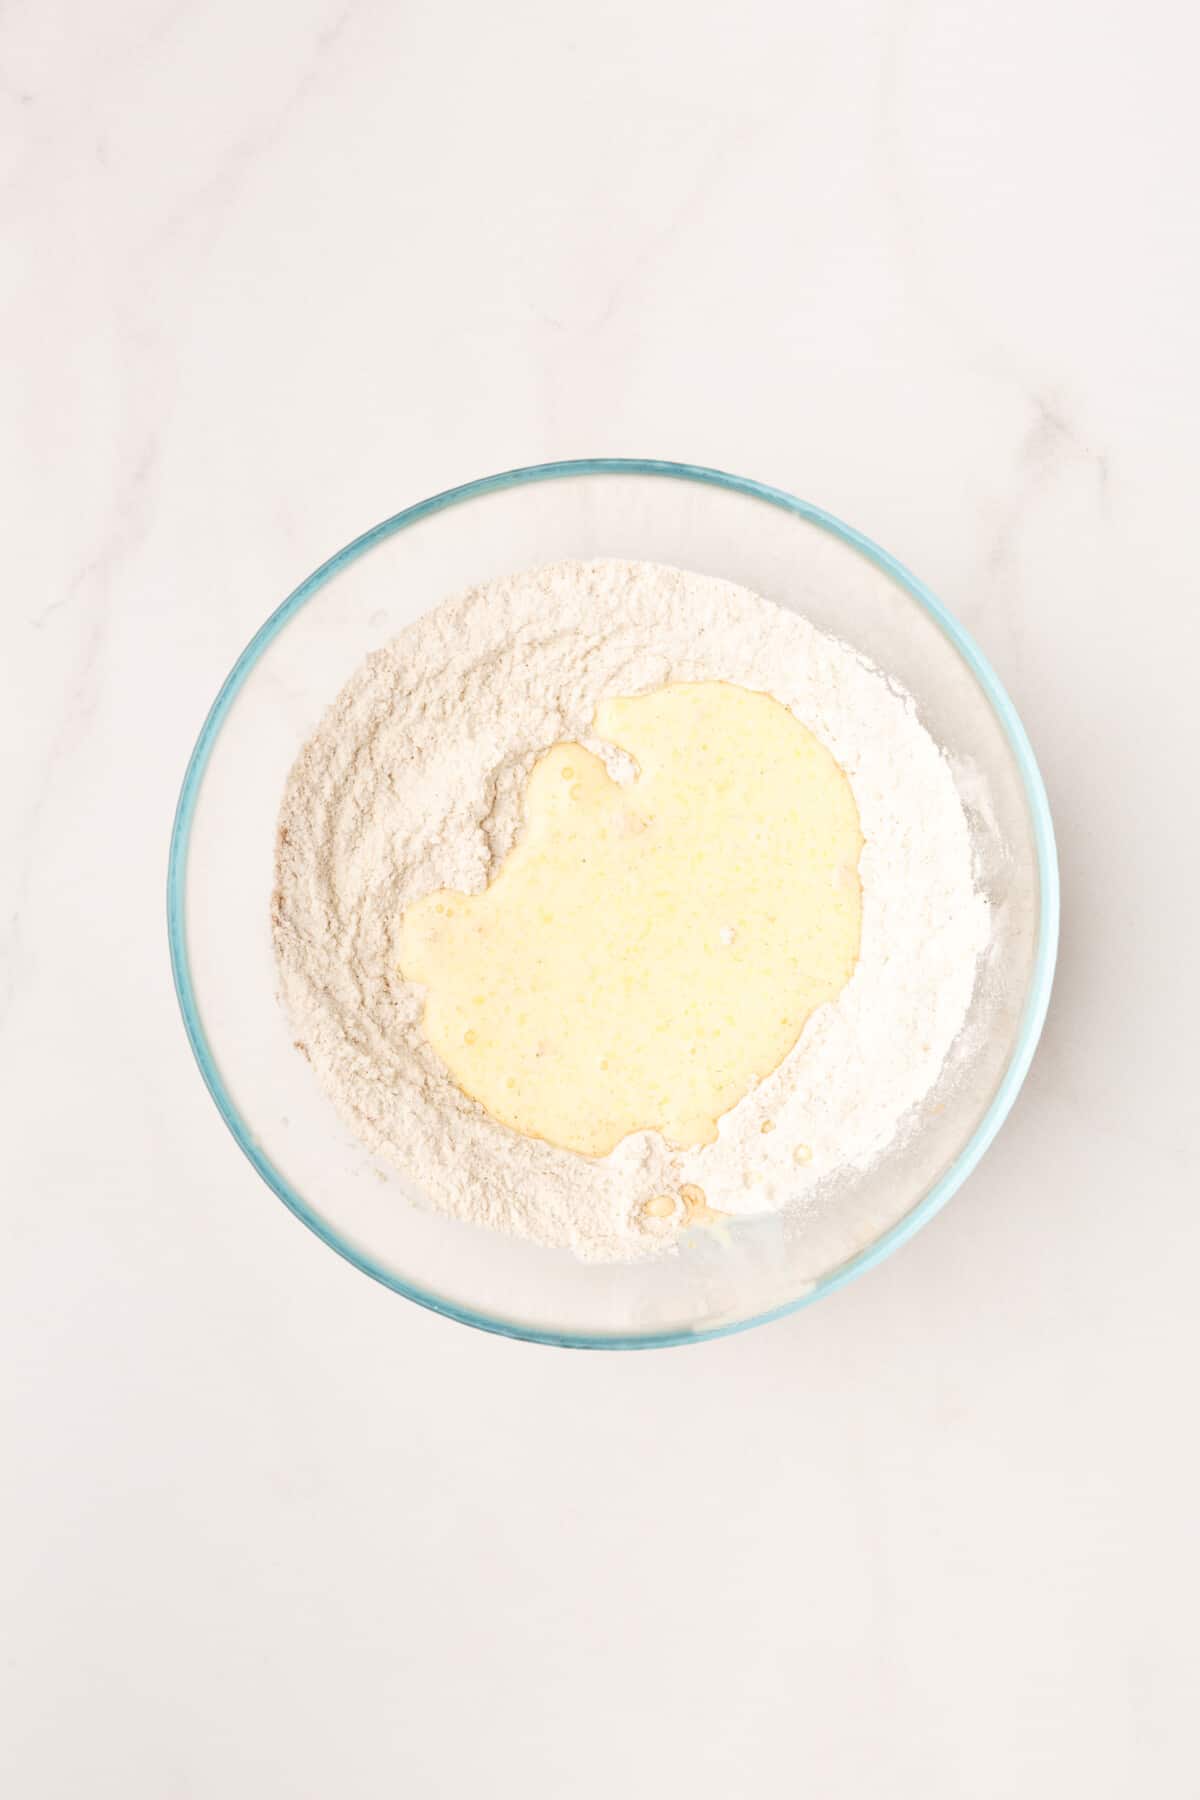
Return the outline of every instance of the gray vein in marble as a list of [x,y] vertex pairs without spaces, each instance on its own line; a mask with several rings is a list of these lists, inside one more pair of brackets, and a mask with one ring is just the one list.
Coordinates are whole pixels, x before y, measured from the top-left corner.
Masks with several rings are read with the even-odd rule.
[[666,220],[655,230],[623,271],[619,274],[597,316],[586,328],[593,333],[602,330],[615,315],[631,287],[647,275],[681,234],[702,215],[716,179],[734,156],[744,150],[762,128],[761,123],[745,120],[732,132],[720,131],[706,154],[698,161],[694,175]]
[[94,721],[102,696],[101,665],[110,630],[116,571],[133,556],[148,535],[153,518],[153,479],[159,458],[158,428],[145,438],[118,490],[120,496],[104,539],[72,579],[66,591],[26,623],[38,633],[80,595],[86,596],[81,650],[54,735],[26,787],[24,815],[12,829],[16,868],[11,911],[0,944],[0,1026],[4,1024],[12,1001],[20,955],[22,915],[29,894],[39,837],[45,825],[51,796],[63,770],[92,738]]
[[71,578],[64,592],[28,620],[29,625],[38,632],[93,581],[105,586],[115,564],[136,550],[151,525],[152,510],[144,492],[150,482],[159,457],[159,436],[157,430],[147,437],[126,479],[120,483],[121,498],[113,511],[113,524],[100,547]]
[[1090,471],[1094,485],[1096,510],[1103,521],[1109,519],[1112,487],[1111,460],[1107,451],[1091,446],[1060,395],[1033,389],[1027,397],[1032,418],[1017,448],[1008,496],[987,537],[981,560],[982,584],[1001,601],[991,623],[1006,633],[1010,674],[1017,675],[1022,668],[1027,648],[1027,635],[1023,628],[1024,586],[1017,567],[1023,540],[1036,510],[1044,504],[1052,487],[1071,471]]
[[1111,468],[1108,452],[1091,447],[1073,422],[1061,399],[1034,390],[1028,398],[1034,416],[1018,448],[1012,496],[994,531],[986,555],[986,568],[997,575],[1009,562],[1032,505],[1040,498],[1047,485],[1065,463],[1073,462],[1091,466],[1095,474],[1097,507],[1106,517],[1110,506]]
[[357,0],[346,0],[332,21],[315,34],[309,55],[291,89],[266,118],[248,127],[240,136],[236,136],[208,178],[180,200],[154,228],[142,246],[144,253],[155,253],[199,219],[222,207],[236,192],[253,165],[276,144],[296,107],[316,88],[327,67],[329,53],[346,31],[357,5]]
[[618,273],[595,315],[579,321],[561,319],[535,308],[530,309],[537,322],[558,331],[577,330],[589,335],[599,333],[613,320],[634,287],[648,275],[682,234],[702,216],[717,179],[728,167],[732,158],[744,151],[765,128],[765,121],[745,119],[733,131],[721,130],[699,158],[693,174],[670,213],[650,233]]

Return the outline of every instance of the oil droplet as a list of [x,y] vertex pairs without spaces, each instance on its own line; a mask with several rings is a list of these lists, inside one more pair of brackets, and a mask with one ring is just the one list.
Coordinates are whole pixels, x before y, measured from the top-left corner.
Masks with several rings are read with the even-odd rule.
[[686,1213],[685,1225],[715,1225],[727,1215],[709,1206],[704,1191],[695,1184],[683,1184],[680,1189],[680,1197],[683,1201]]
[[570,765],[565,765],[560,772],[561,778],[565,781],[571,781],[574,777],[574,768]]
[[463,1040],[465,1044],[469,1045],[474,1044],[477,1040],[477,1032],[472,1029],[468,1029],[464,1034]]
[[806,1144],[798,1144],[793,1153],[793,1159],[797,1165],[806,1165],[812,1161],[813,1153],[811,1147]]

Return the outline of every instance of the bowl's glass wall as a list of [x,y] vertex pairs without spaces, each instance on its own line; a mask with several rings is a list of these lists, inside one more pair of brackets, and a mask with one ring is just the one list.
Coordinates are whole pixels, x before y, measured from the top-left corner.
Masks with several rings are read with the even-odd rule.
[[[1006,727],[950,636],[896,574],[821,522],[739,489],[650,473],[617,472],[534,479],[474,494],[380,536],[362,554],[349,554],[245,657],[184,799],[175,854],[177,974],[197,1050],[223,1112],[268,1179],[322,1234],[386,1281],[480,1324],[574,1341],[672,1337],[728,1327],[787,1306],[822,1286],[902,1223],[977,1154],[998,1117],[978,1130],[999,1090],[1032,1049],[1050,973],[1038,851],[1053,861],[1032,763],[1022,768]],[[901,1149],[876,1168],[772,1219],[739,1225],[726,1243],[694,1230],[678,1255],[634,1267],[591,1265],[443,1217],[418,1205],[401,1175],[377,1161],[347,1133],[298,1052],[279,1004],[268,922],[276,812],[295,753],[364,656],[450,593],[509,571],[562,558],[648,559],[722,576],[802,612],[876,661],[916,696],[924,722],[949,755],[972,823],[981,878],[991,899],[996,931],[960,1046]]]

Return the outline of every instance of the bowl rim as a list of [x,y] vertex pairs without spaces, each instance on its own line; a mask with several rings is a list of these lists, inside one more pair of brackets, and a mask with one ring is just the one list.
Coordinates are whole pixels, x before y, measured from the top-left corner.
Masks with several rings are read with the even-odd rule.
[[[187,1037],[205,1085],[238,1146],[270,1189],[317,1237],[355,1267],[403,1297],[455,1321],[499,1335],[566,1348],[643,1349],[709,1341],[765,1324],[793,1313],[879,1264],[941,1210],[978,1164],[1011,1109],[1030,1066],[1047,1012],[1057,953],[1060,900],[1056,845],[1048,798],[1032,747],[1013,703],[974,639],[928,587],[876,542],[823,509],[768,484],[701,465],[643,458],[600,457],[549,462],[515,468],[453,487],[398,512],[359,535],[310,574],[267,617],[238,657],[208,711],[185,771],[172,826],[167,873],[167,929],[173,979]],[[227,1089],[200,1019],[186,944],[186,879],[194,813],[211,752],[232,703],[265,650],[296,613],[337,574],[372,547],[420,520],[481,496],[542,481],[613,474],[659,477],[716,487],[757,498],[814,525],[860,552],[899,584],[950,640],[978,681],[999,722],[1017,763],[1033,827],[1039,879],[1038,940],[1033,968],[1012,1055],[989,1106],[954,1162],[914,1207],[876,1239],[791,1300],[752,1317],[700,1330],[637,1334],[578,1333],[543,1330],[457,1305],[402,1279],[347,1241],[303,1199],[260,1148]]]

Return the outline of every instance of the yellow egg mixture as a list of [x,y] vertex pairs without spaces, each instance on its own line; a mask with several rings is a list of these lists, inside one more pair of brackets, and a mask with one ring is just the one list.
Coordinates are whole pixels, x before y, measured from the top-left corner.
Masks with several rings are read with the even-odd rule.
[[785,707],[768,695],[722,682],[672,685],[639,697],[604,700],[596,710],[594,733],[635,758],[637,778],[618,783],[599,758],[575,743],[551,747],[531,770],[524,801],[524,830],[485,892],[471,897],[442,889],[411,906],[400,923],[399,959],[402,976],[426,987],[424,1030],[457,1084],[507,1127],[587,1156],[604,1156],[631,1132],[655,1128],[677,1150],[713,1142],[718,1120],[789,1054],[813,1009],[836,998],[854,970],[861,938],[860,823],[849,781],[830,753]]

